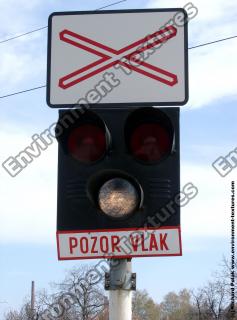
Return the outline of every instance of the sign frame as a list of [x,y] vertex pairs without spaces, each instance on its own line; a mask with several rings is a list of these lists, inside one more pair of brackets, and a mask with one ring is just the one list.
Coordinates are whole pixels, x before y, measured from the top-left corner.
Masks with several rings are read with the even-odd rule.
[[182,12],[185,18],[185,22],[183,26],[184,32],[184,87],[185,97],[183,101],[174,102],[174,101],[161,102],[157,101],[151,102],[135,102],[137,101],[127,103],[125,102],[113,103],[109,102],[99,103],[90,103],[90,108],[102,108],[106,107],[115,108],[120,108],[125,106],[129,107],[150,106],[181,106],[187,103],[189,98],[188,75],[188,19],[187,12],[182,8],[169,8],[165,9],[137,9],[115,10],[79,11],[55,12],[50,15],[48,19],[48,34],[47,57],[47,77],[46,96],[46,100],[49,107],[54,108],[74,108],[78,106],[77,102],[70,104],[57,104],[51,103],[50,99],[51,77],[51,53],[52,45],[51,47],[52,31],[52,20],[54,16],[84,15],[111,14],[134,13],[161,12]]
[[[153,228],[155,227],[143,228],[130,228],[112,229],[90,230],[80,230],[57,231],[56,235],[57,241],[57,245],[58,259],[59,261],[64,260],[72,260],[95,259],[129,259],[137,257],[163,257],[182,256],[182,243],[181,230],[180,226],[162,226],[164,227]],[[135,234],[140,232],[153,234],[156,232],[161,233],[163,232],[176,231],[178,239],[178,249],[179,251],[175,253],[158,253],[152,254],[150,251],[145,254],[140,254],[131,252],[128,254],[124,254],[118,255],[108,254],[104,253],[104,254],[93,255],[83,256],[64,256],[60,253],[64,250],[60,250],[60,236],[63,235],[70,237],[69,235],[75,235],[80,236],[78,235],[83,234],[84,241],[87,234],[87,241],[91,234],[97,234],[99,238],[99,233],[101,234],[105,233],[108,236],[117,236],[116,233],[122,232],[126,235],[121,236],[121,240],[124,236],[128,238],[131,234],[135,233]],[[128,248],[127,243],[124,247]],[[138,243],[138,248],[140,245]]]

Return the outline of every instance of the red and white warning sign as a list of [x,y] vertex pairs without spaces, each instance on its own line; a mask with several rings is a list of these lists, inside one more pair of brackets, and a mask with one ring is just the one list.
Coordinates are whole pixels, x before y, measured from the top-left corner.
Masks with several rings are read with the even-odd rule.
[[144,104],[142,105],[181,105],[186,103],[188,98],[187,55],[187,17],[184,9],[149,9],[145,10],[99,11],[84,12],[53,13],[49,19],[48,56],[47,103],[52,107],[59,107],[72,106],[79,103],[95,104],[132,105]]
[[59,260],[87,259],[100,258],[125,258],[134,257],[157,256],[181,256],[182,252],[180,228],[178,227],[163,227],[165,228],[153,229],[142,229],[132,230],[128,229],[87,231],[61,231],[57,232],[57,236],[58,256]]

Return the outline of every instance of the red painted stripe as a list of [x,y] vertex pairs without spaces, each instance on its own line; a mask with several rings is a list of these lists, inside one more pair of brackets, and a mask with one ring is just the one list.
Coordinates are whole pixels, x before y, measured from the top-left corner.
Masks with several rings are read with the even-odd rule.
[[[74,43],[73,45],[78,46],[79,44],[79,43],[65,37],[65,35],[68,35],[79,40],[81,40],[97,47],[109,52],[113,54],[117,54],[117,50],[115,50],[98,42],[81,35],[80,35],[69,30],[65,30],[59,33],[62,34],[63,39],[59,38],[62,40],[66,42],[69,42],[70,41]],[[95,50],[98,54],[98,55],[105,56],[107,56],[100,52]],[[84,50],[90,51],[89,50],[92,48],[84,46],[85,48]]]
[[[113,58],[98,51],[66,37],[68,35],[76,39],[81,40],[116,55],[120,54],[140,45],[146,43],[148,44],[143,47],[136,50],[128,55],[123,57],[131,60],[131,57],[143,52],[161,43],[165,42],[177,34],[177,29],[171,25],[167,27],[158,31],[131,44],[119,50],[113,49],[98,42],[83,36],[75,33],[69,30],[64,30],[60,32],[60,40],[64,41],[70,44],[78,47],[84,50],[102,57],[102,58],[59,79],[59,83],[58,84],[62,89],[66,89],[79,83],[105,70],[118,63],[125,65],[131,70],[133,70],[141,74],[163,83],[167,85],[172,86],[177,83],[177,76],[167,71],[157,67],[141,61],[139,64],[160,74],[159,75],[155,75],[147,71],[142,70],[135,66],[117,60],[84,75],[65,84],[64,82],[76,76],[85,71],[89,70],[107,60]],[[160,39],[158,39],[152,43],[148,43],[147,42],[156,37],[160,35],[164,34],[164,32],[170,32],[170,34]],[[161,74],[165,75],[171,78],[173,80],[169,81],[161,77]]]

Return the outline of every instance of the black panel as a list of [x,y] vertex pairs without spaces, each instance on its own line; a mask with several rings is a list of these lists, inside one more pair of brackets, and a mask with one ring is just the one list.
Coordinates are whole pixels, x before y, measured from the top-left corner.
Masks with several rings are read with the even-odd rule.
[[[58,202],[57,229],[61,231],[64,230],[86,230],[142,227],[145,225],[151,226],[148,222],[148,216],[154,217],[159,211],[174,199],[175,195],[179,193],[180,187],[179,122],[179,107],[173,108],[159,108],[170,120],[173,127],[174,141],[172,151],[170,155],[156,164],[144,164],[137,161],[130,155],[126,144],[124,131],[126,120],[132,111],[128,108],[120,109],[100,109],[96,110],[96,114],[104,121],[106,127],[110,133],[111,140],[109,148],[104,158],[90,165],[81,163],[72,157],[67,152],[66,137],[71,126],[67,127],[58,137],[59,142],[58,181]],[[144,196],[143,202],[139,209],[130,217],[125,220],[120,221],[112,220],[100,212],[96,203],[93,199],[92,190],[106,174],[113,175],[114,172],[119,175],[127,175],[138,182],[143,190]],[[175,212],[169,219],[161,224],[165,226],[178,226],[180,223],[180,209],[178,205],[174,205]],[[59,116],[61,120],[70,111],[60,110]],[[86,112],[80,115],[80,120],[76,120],[82,122]],[[76,127],[76,122],[72,125]]]

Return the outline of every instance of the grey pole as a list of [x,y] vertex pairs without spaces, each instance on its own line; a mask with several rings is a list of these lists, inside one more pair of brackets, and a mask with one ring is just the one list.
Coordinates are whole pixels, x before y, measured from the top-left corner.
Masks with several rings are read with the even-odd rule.
[[123,259],[110,259],[110,272],[105,274],[105,289],[109,291],[109,320],[132,320],[132,290],[136,290],[136,274],[131,272],[131,260]]

